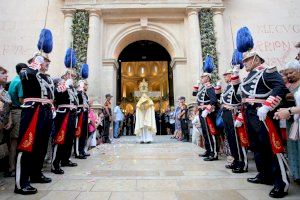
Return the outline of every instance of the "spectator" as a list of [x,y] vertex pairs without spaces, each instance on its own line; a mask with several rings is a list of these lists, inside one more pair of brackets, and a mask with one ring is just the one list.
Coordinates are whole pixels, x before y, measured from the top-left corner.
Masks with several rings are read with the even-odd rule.
[[192,139],[192,143],[197,145],[198,146],[199,146],[200,136],[200,124],[199,115],[199,111],[197,107],[198,106],[195,106],[193,111],[193,115],[191,116],[192,126],[193,124]]
[[8,77],[6,69],[0,66],[0,159],[6,157],[9,152],[8,150],[8,146],[6,138],[5,139],[4,134],[3,132],[5,128],[6,130],[10,129],[12,122],[10,110],[11,103],[11,99],[8,92],[4,89],[4,87],[7,82],[7,77]]
[[114,109],[114,131],[113,136],[114,138],[118,138],[119,136],[119,131],[120,125],[124,118],[124,116],[120,108],[120,102],[117,102],[117,103]]
[[90,109],[89,110],[88,123],[89,121],[88,126],[88,130],[89,134],[88,134],[89,136],[86,143],[84,151],[87,153],[87,152],[89,149],[91,145],[92,137],[93,139],[97,126],[98,118],[94,111],[93,107],[92,109],[93,104],[93,100],[92,99],[89,101],[89,105]]
[[294,61],[287,64],[284,74],[287,78],[289,82],[289,90],[293,93],[296,106],[285,108],[281,108],[275,113],[274,118],[279,119],[286,119],[293,118],[295,122],[291,125],[288,120],[287,127],[289,134],[289,138],[287,142],[287,151],[289,160],[289,164],[293,178],[296,183],[300,184],[300,143],[299,136],[300,102],[300,65],[299,61]]
[[[172,105],[170,112],[168,113],[169,117],[170,131],[173,136],[175,129],[175,117],[174,112],[174,108]],[[173,139],[176,137],[172,136],[171,139]]]

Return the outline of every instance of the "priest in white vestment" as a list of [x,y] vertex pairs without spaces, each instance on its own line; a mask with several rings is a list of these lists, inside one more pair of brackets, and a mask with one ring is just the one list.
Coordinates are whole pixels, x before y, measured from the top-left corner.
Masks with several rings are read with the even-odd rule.
[[148,84],[143,80],[140,85],[140,90],[142,94],[142,95],[136,106],[136,116],[135,129],[134,134],[138,137],[140,142],[143,143],[149,143],[153,141],[153,135],[155,135],[157,131],[155,117],[154,104],[150,97],[146,94],[148,91]]

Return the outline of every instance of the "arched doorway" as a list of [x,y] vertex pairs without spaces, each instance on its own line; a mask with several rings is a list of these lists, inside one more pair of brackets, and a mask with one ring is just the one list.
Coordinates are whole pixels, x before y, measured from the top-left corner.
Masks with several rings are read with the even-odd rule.
[[[168,105],[174,105],[173,82],[173,76],[171,66],[170,68],[171,57],[165,48],[156,42],[148,40],[139,40],[127,45],[121,52],[118,58],[119,66],[117,76],[117,101],[121,101],[121,106],[127,113],[133,112],[138,99],[135,95],[135,92],[138,91],[138,84],[144,79],[149,83],[149,91],[157,95],[152,97],[155,104],[155,108],[158,114],[164,112]],[[158,124],[158,134],[165,134],[161,129],[161,124]]]

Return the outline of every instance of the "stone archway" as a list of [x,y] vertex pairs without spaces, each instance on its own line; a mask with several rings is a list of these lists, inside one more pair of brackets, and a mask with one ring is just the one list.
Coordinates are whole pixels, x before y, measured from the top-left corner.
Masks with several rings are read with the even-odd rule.
[[143,27],[139,24],[135,24],[129,27],[125,27],[125,28],[120,30],[116,36],[110,41],[110,45],[105,54],[105,58],[111,58],[116,59],[124,48],[128,45],[134,42],[141,40],[150,40],[155,42],[163,46],[169,53],[173,59],[177,57],[185,57],[185,53],[183,48],[177,40],[172,33],[160,26],[150,23],[147,27]]
[[[123,49],[130,44],[142,40],[149,40],[157,43],[164,47],[167,51],[171,57],[171,64],[173,72],[177,71],[176,74],[180,75],[184,69],[186,65],[186,53],[183,46],[173,34],[168,30],[163,27],[153,23],[148,23],[147,26],[143,26],[139,23],[132,24],[134,25],[124,27],[124,28],[119,30],[118,33],[107,42],[108,46],[104,51],[103,68],[106,72],[112,73],[111,77],[115,80],[117,80],[118,58]],[[176,79],[177,77],[173,76],[175,84],[174,85],[174,96],[175,98],[180,95],[187,95],[185,84],[179,83]],[[110,87],[110,91],[116,96],[116,89],[117,85],[114,81]],[[180,77],[183,81],[185,78]],[[109,68],[104,66],[111,66]],[[178,65],[178,67],[174,67]],[[115,69],[112,71],[110,70]]]

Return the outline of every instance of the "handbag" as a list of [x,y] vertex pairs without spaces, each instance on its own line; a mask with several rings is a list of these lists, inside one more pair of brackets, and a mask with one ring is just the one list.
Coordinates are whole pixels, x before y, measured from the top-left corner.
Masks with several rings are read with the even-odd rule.
[[219,128],[224,128],[224,122],[222,117],[223,111],[224,110],[220,109],[217,114],[216,121],[216,126]]

